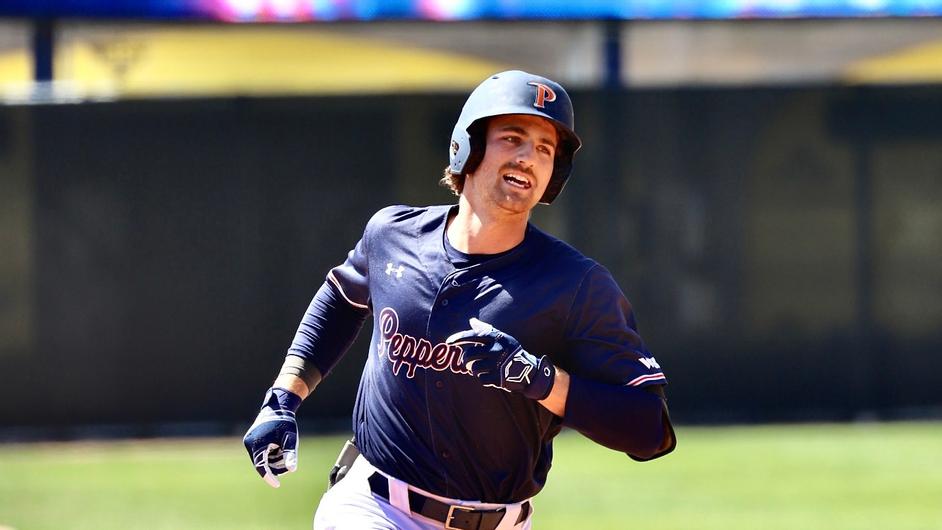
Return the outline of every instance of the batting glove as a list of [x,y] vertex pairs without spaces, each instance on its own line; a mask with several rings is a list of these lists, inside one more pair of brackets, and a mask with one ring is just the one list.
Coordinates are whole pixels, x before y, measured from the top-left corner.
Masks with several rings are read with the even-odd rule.
[[446,339],[446,343],[461,345],[463,352],[463,363],[484,385],[499,388],[506,391],[519,393],[531,399],[538,400],[545,399],[551,392],[555,379],[556,368],[547,356],[537,357],[523,349],[519,342],[513,337],[476,318],[471,318],[469,322],[472,329],[456,333]]
[[259,414],[243,438],[243,442],[259,475],[271,486],[275,488],[281,487],[277,475],[297,471],[297,452],[298,430],[295,414],[302,401],[300,397],[293,393],[281,388],[270,388],[266,394]]

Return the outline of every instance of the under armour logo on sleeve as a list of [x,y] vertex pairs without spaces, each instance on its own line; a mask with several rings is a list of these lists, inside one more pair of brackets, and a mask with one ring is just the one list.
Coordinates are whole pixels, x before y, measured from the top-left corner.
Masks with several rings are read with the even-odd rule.
[[391,262],[387,262],[387,267],[385,271],[386,274],[391,276],[394,272],[397,278],[401,278],[403,276],[404,266],[400,265],[398,267],[394,267],[394,264]]

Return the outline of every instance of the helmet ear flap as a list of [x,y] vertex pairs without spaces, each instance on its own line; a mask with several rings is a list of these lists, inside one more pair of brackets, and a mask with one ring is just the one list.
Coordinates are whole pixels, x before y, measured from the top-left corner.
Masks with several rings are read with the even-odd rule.
[[566,184],[570,175],[572,168],[573,154],[578,147],[574,145],[561,130],[560,135],[560,143],[557,149],[557,154],[554,163],[554,170],[550,181],[544,193],[539,202],[543,204],[551,204],[560,193]]
[[473,173],[483,159],[486,146],[486,137],[488,118],[482,118],[472,123],[467,129],[470,141],[470,153],[462,171],[464,174]]

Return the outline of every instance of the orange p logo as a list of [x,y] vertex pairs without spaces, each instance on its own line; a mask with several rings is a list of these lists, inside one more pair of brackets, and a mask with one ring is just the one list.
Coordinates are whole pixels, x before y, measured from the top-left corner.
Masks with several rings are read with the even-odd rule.
[[536,82],[529,82],[528,85],[536,86],[536,94],[533,106],[539,108],[544,108],[544,102],[552,102],[556,100],[556,95],[552,88],[544,84]]

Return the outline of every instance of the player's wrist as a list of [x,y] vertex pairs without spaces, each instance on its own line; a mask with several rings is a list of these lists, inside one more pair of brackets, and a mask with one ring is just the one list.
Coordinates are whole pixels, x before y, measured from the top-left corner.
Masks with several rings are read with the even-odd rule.
[[269,389],[266,394],[263,404],[263,408],[267,406],[275,410],[287,410],[293,413],[296,413],[303,400],[299,395],[287,389],[275,386]]
[[278,376],[272,386],[282,388],[290,391],[298,395],[303,399],[307,397],[314,389],[318,385],[322,378],[321,372],[313,362],[305,358],[289,353],[286,357]]
[[531,383],[525,392],[526,396],[537,401],[541,401],[547,398],[551,393],[555,384],[556,368],[548,356],[544,355],[538,358],[538,362],[535,368],[535,375]]
[[553,384],[548,395],[543,399],[538,401],[542,406],[560,418],[564,418],[566,413],[566,404],[568,400],[569,387],[570,383],[570,376],[568,372],[562,368],[556,367],[553,374]]

